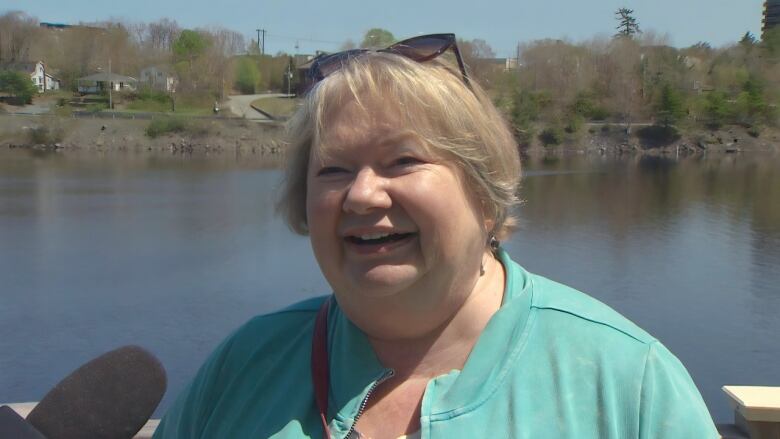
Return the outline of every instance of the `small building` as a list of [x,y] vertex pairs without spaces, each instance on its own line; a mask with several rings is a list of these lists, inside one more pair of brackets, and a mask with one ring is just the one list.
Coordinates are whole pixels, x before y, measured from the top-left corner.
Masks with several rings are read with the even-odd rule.
[[156,65],[147,67],[141,70],[139,75],[140,85],[147,86],[153,89],[167,92],[171,92],[175,91],[176,80],[171,68],[171,67],[163,65]]
[[98,94],[109,90],[118,91],[133,91],[137,89],[138,82],[136,78],[113,73],[112,74],[101,72],[77,79],[77,88],[79,93],[84,94]]
[[313,64],[321,57],[328,54],[326,52],[316,51],[314,55],[304,54],[297,54],[293,56],[293,62],[295,70],[292,85],[295,94],[301,96],[310,88],[313,82],[309,75],[309,71]]
[[485,65],[489,65],[496,69],[500,69],[504,71],[518,70],[518,59],[513,57],[508,57],[506,58],[479,58],[475,60],[476,63]]
[[39,93],[44,93],[48,90],[58,90],[60,87],[60,81],[47,71],[44,61],[28,62],[5,63],[0,64],[0,70],[6,70],[22,72],[29,74],[32,82],[37,88]]

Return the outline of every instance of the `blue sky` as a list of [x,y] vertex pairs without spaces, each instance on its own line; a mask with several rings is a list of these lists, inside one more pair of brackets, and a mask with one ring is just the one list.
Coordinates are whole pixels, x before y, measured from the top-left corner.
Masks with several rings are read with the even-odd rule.
[[681,48],[704,40],[718,47],[736,41],[748,30],[759,36],[763,0],[500,0],[491,1],[437,0],[402,0],[375,2],[364,0],[208,0],[134,0],[129,2],[90,0],[0,0],[0,11],[21,10],[43,21],[70,23],[101,21],[109,19],[148,22],[165,17],[174,19],[184,28],[223,26],[242,33],[247,39],[255,37],[257,28],[266,28],[266,52],[273,53],[278,51],[295,52],[296,40],[302,53],[310,53],[317,49],[334,51],[347,39],[359,42],[364,32],[373,27],[386,28],[401,38],[423,33],[452,32],[465,39],[482,38],[490,44],[499,56],[512,56],[518,43],[543,38],[567,38],[577,41],[600,35],[614,34],[614,10],[623,6],[634,9],[642,29],[669,34],[672,44]]

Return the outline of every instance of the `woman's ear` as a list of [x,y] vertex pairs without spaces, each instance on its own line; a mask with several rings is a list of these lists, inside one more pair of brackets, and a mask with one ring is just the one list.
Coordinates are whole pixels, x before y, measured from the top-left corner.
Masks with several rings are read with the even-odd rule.
[[496,233],[495,229],[496,225],[496,220],[492,211],[486,207],[484,201],[482,204],[482,210],[483,224],[484,230],[488,236],[497,234]]

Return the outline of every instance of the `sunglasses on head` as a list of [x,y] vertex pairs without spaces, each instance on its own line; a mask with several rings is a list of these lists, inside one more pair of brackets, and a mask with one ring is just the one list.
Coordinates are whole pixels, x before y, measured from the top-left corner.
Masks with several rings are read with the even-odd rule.
[[[414,37],[396,43],[384,49],[376,50],[376,52],[384,52],[396,54],[420,63],[435,59],[451,48],[454,54],[465,85],[471,90],[471,85],[464,63],[457,45],[455,35],[451,33],[445,34],[431,34]],[[308,72],[311,87],[334,72],[339,70],[350,60],[364,53],[373,51],[369,49],[355,49],[322,56],[315,60]]]

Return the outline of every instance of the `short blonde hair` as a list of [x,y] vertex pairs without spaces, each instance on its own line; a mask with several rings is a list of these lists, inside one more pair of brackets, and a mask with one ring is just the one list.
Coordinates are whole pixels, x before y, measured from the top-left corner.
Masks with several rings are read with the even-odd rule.
[[492,233],[499,239],[505,239],[514,228],[516,221],[510,210],[518,203],[517,192],[521,174],[520,160],[517,145],[507,123],[481,88],[472,81],[470,89],[447,64],[435,60],[424,63],[419,63],[395,54],[376,52],[367,52],[352,59],[341,68],[314,86],[303,100],[302,105],[287,125],[287,168],[277,208],[293,231],[303,235],[308,234],[306,209],[307,173],[312,147],[319,147],[323,132],[328,129],[326,115],[339,108],[347,98],[359,103],[373,98],[387,106],[395,105],[400,112],[399,119],[423,139],[430,150],[448,158],[462,170],[466,178],[466,185],[478,198],[495,225]]

